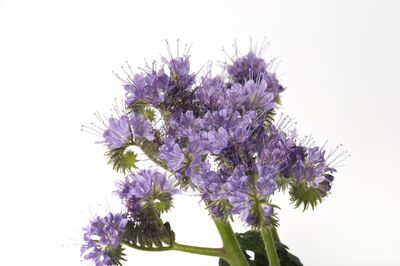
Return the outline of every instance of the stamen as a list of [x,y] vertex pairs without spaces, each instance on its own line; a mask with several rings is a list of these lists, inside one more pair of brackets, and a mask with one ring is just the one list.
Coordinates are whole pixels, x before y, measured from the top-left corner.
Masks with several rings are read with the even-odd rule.
[[225,55],[233,62],[235,62],[235,61],[226,51],[224,47],[222,47],[222,50]]
[[173,58],[169,43],[167,39],[164,41],[166,42],[168,55],[170,60],[174,59]]
[[179,37],[176,42],[177,42],[177,58],[179,58],[179,40],[180,42]]
[[132,78],[128,72],[127,72],[123,66],[121,66],[122,71],[126,74],[127,78],[127,80],[133,83],[134,82]]
[[127,84],[129,82],[125,79],[121,78],[118,74],[113,71],[112,70],[112,74],[117,78],[124,84]]
[[190,45],[186,53],[188,56],[190,53],[190,51],[192,47],[193,43],[194,42],[190,43]]
[[270,44],[267,40],[267,37],[264,37],[263,41],[262,41],[260,49],[258,53],[258,56],[262,56],[264,54],[264,50],[268,49],[268,48]]

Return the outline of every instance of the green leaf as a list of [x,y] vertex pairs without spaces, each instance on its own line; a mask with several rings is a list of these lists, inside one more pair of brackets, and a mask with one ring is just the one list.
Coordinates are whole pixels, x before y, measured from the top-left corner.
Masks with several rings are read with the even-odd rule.
[[[270,265],[265,254],[265,249],[261,234],[257,231],[250,230],[244,233],[236,233],[236,236],[241,247],[250,265],[251,266],[263,266]],[[280,242],[278,235],[277,236],[276,232],[274,238],[277,251],[281,266],[303,266],[300,260],[294,255],[289,252],[287,246]],[[227,262],[220,258],[219,262],[219,266],[230,266]],[[253,259],[249,256],[249,252],[255,253]]]
[[106,155],[109,159],[108,163],[112,165],[112,166],[115,171],[124,173],[129,172],[134,168],[137,168],[136,163],[138,162],[137,157],[137,155],[132,151],[126,151],[126,147],[122,147],[120,148],[111,150],[106,153]]
[[154,247],[171,246],[175,241],[175,234],[172,230],[169,222],[163,223],[157,211],[150,207],[146,207],[137,214],[135,214],[135,217],[127,223],[122,239],[140,247]]
[[113,265],[122,266],[121,260],[122,261],[126,261],[126,259],[124,257],[125,255],[123,246],[121,244],[114,248],[111,246],[107,247],[106,251],[109,256],[110,257],[113,264]]
[[309,185],[304,182],[300,182],[300,183],[291,184],[290,190],[289,192],[291,203],[294,203],[295,207],[297,208],[301,206],[302,204],[303,208],[303,212],[304,211],[310,206],[311,206],[313,210],[316,206],[318,204],[322,201],[322,196],[321,191],[317,188],[310,187]]

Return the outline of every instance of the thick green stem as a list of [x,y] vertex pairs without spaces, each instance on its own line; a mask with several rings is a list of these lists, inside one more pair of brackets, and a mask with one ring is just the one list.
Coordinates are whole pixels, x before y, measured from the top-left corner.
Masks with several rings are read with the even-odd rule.
[[136,249],[144,251],[169,251],[173,250],[202,255],[212,256],[224,258],[226,257],[226,255],[223,249],[224,248],[214,248],[202,247],[186,245],[175,243],[173,245],[165,247],[144,247],[124,241],[122,243],[127,246]]
[[273,237],[273,233],[270,227],[262,229],[261,228],[261,233],[265,247],[269,263],[270,266],[280,266],[280,262],[279,259],[275,245],[274,239]]
[[248,262],[244,255],[243,251],[241,249],[238,241],[233,231],[229,222],[223,222],[216,219],[213,219],[219,232],[220,233],[226,255],[224,259],[232,266],[249,266]]

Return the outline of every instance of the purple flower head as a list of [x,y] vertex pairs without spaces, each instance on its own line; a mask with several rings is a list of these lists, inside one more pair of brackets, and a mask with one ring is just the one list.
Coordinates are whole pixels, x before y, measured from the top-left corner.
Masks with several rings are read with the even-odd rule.
[[131,135],[128,116],[124,115],[118,119],[113,117],[109,118],[109,124],[107,128],[104,132],[103,135],[104,139],[103,143],[107,144],[111,149],[115,149],[120,148],[125,145]]
[[250,79],[255,78],[265,73],[267,69],[267,64],[263,59],[259,57],[251,50],[247,55],[238,58],[234,61],[232,65],[228,65],[228,73],[232,78],[236,82],[241,83]]
[[306,152],[303,146],[297,146],[293,144],[293,146],[289,147],[286,155],[286,159],[281,162],[280,167],[280,173],[283,177],[288,178],[292,176],[296,178],[298,180],[302,177],[304,176],[304,166],[303,161],[305,160]]
[[157,72],[153,69],[147,73],[138,74],[134,75],[133,79],[130,77],[124,87],[126,91],[127,102],[126,100],[128,106],[131,106],[140,101],[146,103],[150,103],[156,106],[161,103],[164,99],[163,88],[168,87],[168,77],[164,74],[162,70]]
[[117,183],[118,190],[116,192],[122,199],[127,198],[134,197],[138,199],[154,199],[158,195],[162,193],[175,194],[177,193],[177,190],[173,188],[171,181],[167,179],[166,175],[162,173],[155,170],[147,169],[149,170],[141,170],[133,173],[125,177],[125,180]]
[[[334,178],[332,174],[336,169],[330,165],[333,163],[328,163],[327,160],[333,153],[331,152],[326,159],[325,156],[325,151],[323,148],[315,147],[306,147],[298,145],[294,145],[290,148],[287,160],[280,167],[281,174],[285,177],[292,177],[299,182],[304,181],[308,183],[312,187],[321,191],[325,196],[327,192],[329,192]],[[339,158],[347,153],[342,152],[335,159]]]
[[234,83],[230,89],[226,90],[227,105],[231,108],[230,109],[238,111],[239,110],[243,109],[244,105],[245,102],[247,98],[246,91],[243,87],[243,86],[237,83]]
[[234,115],[238,116],[240,115],[237,111],[233,114],[226,109],[222,109],[218,111],[209,111],[205,113],[202,120],[201,119],[201,124],[200,124],[203,129],[210,130],[217,128],[222,127],[226,129],[230,127],[230,121],[232,116]]
[[187,153],[191,155],[191,157],[202,156],[200,155],[205,155],[210,152],[209,151],[207,145],[207,136],[208,136],[206,131],[202,131],[197,133],[193,132],[188,135],[188,144],[186,149]]
[[192,183],[200,192],[204,192],[208,190],[211,186],[210,184],[218,182],[218,178],[217,174],[213,171],[211,171],[211,165],[208,161],[204,162],[197,160],[193,160],[188,168],[187,172],[186,170],[187,175],[191,178]]
[[232,193],[238,191],[245,193],[247,193],[248,189],[247,185],[249,179],[245,172],[245,168],[240,166],[235,168],[231,176],[227,179],[226,186],[227,190]]
[[204,78],[202,83],[196,91],[195,94],[197,100],[203,104],[206,110],[212,110],[210,111],[219,110],[226,105],[226,94],[225,85],[222,79],[217,77],[218,78],[209,78]]
[[248,193],[248,185],[249,177],[246,175],[243,167],[236,167],[231,175],[228,179],[225,185],[226,189],[229,193],[228,199],[232,206],[232,214],[236,214],[240,215],[242,221],[247,222],[250,214],[251,204]]
[[274,96],[276,96],[283,91],[284,91],[284,87],[280,84],[276,77],[274,73],[273,73],[268,72],[263,75],[262,76],[263,80],[265,81],[268,86],[268,91],[272,92]]
[[250,214],[251,208],[251,203],[248,195],[249,194],[238,191],[236,191],[231,194],[228,199],[232,206],[232,211],[231,209],[232,214],[236,214],[240,216],[241,221],[248,223],[250,225],[254,225],[255,223]]
[[277,171],[276,167],[269,165],[263,165],[257,164],[258,180],[257,178],[256,184],[257,192],[262,196],[268,196],[274,193],[277,188],[277,183],[276,185],[275,178],[276,176],[278,171]]
[[160,159],[165,161],[167,164],[169,169],[176,171],[180,169],[185,158],[184,155],[181,150],[178,143],[175,143],[175,142],[174,138],[170,137],[168,137],[160,148]]
[[176,89],[176,87],[181,90],[185,90],[190,89],[193,84],[195,80],[195,76],[196,75],[188,73],[190,72],[190,65],[189,58],[190,57],[186,56],[184,57],[180,57],[172,59],[169,62],[166,58],[162,57],[161,59],[163,63],[167,64],[170,70],[170,78],[172,82],[172,83],[176,85],[170,89]]
[[199,121],[194,116],[193,111],[188,111],[184,113],[179,112],[173,113],[169,122],[169,124],[168,135],[173,137],[177,139],[184,137],[188,137],[191,132],[196,131],[196,133],[199,129]]
[[[269,165],[273,165],[274,167],[278,167],[281,171],[286,173],[290,168],[291,156],[293,156],[293,152],[297,152],[297,150],[293,149],[294,141],[291,136],[289,136],[283,131],[279,129],[274,126],[270,125],[267,130],[261,133],[259,140],[260,143],[258,151],[258,155],[259,161]],[[287,177],[284,173],[283,175]]]
[[160,211],[166,211],[170,208],[172,200],[172,195],[176,194],[179,191],[173,187],[172,181],[167,179],[166,175],[158,171],[148,169],[150,170],[141,170],[126,176],[124,181],[117,182],[117,189],[115,192],[123,201],[131,218],[134,219],[140,215],[140,211],[147,206],[153,206]]
[[121,234],[125,231],[125,227],[128,221],[126,217],[122,215],[109,213],[106,217],[101,217],[97,216],[92,220],[87,228],[85,228],[85,232],[83,237],[84,243],[81,248],[81,255],[87,260],[93,260],[96,266],[109,266],[114,265],[114,261],[110,255],[110,250],[115,249],[119,246],[120,242],[119,241]]
[[251,127],[254,121],[255,116],[255,112],[247,112],[242,116],[240,116],[238,112],[234,112],[236,113],[232,115],[232,117],[230,121],[230,127],[228,128],[230,136],[232,136],[232,137],[236,143],[242,143],[246,141],[250,136],[251,132]]
[[250,80],[245,83],[243,87],[247,94],[247,98],[246,103],[247,110],[259,110],[257,109],[268,110],[266,111],[273,109],[275,106],[274,101],[274,97],[275,97],[273,93],[267,90],[267,84],[264,79],[257,83],[252,80]]
[[149,140],[147,141],[151,141],[154,140],[154,136],[152,133],[152,128],[151,123],[142,116],[143,115],[137,114],[132,114],[130,117],[129,122],[132,127],[134,132],[135,138],[144,139],[142,138]]
[[149,170],[141,170],[135,173],[131,174],[131,177],[134,182],[130,193],[134,196],[138,198],[148,198],[153,197],[157,194],[162,193],[176,194],[177,190],[173,188],[171,180],[167,180],[166,175],[162,173],[155,170]]
[[209,149],[211,153],[217,154],[221,152],[226,146],[228,142],[228,132],[223,127],[219,127],[218,131],[212,130],[208,132],[207,131],[208,142],[207,140],[208,149]]
[[334,179],[334,176],[330,174],[325,174],[324,177],[325,177],[323,181],[319,183],[320,189],[322,190],[324,197],[331,189],[332,183]]

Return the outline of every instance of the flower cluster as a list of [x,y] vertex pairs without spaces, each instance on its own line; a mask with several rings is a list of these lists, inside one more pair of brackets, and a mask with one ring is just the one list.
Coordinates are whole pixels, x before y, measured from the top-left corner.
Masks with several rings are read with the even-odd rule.
[[120,242],[120,238],[125,230],[125,227],[128,221],[126,217],[120,214],[114,214],[110,213],[104,217],[97,216],[91,221],[89,226],[85,228],[84,239],[85,243],[81,246],[81,253],[85,259],[94,261],[96,266],[100,266],[107,265],[107,266],[114,265],[120,260],[123,254]]
[[151,132],[151,126],[150,122],[145,119],[141,114],[134,114],[132,113],[127,115],[123,115],[118,118],[113,117],[109,118],[108,125],[105,125],[106,127],[103,134],[104,140],[99,143],[104,143],[111,149],[117,149],[122,147],[128,144],[133,139],[139,140],[144,139],[151,141],[155,138]]
[[166,175],[158,171],[149,169],[150,170],[141,170],[126,176],[124,181],[117,182],[118,189],[115,192],[125,203],[127,211],[132,217],[136,217],[140,210],[148,206],[154,207],[161,212],[167,211],[171,207],[172,195],[177,193],[179,191],[173,188],[171,180],[167,179]]
[[[117,169],[130,170],[136,167],[133,153],[124,152],[130,146],[138,146],[148,158],[171,174],[169,179],[163,173],[153,170],[141,170],[128,174],[123,181],[118,182],[116,193],[125,204],[129,231],[125,236],[130,243],[146,246],[159,246],[172,240],[174,234],[164,228],[159,215],[170,209],[173,195],[179,192],[176,186],[183,190],[190,189],[198,192],[213,217],[224,221],[237,214],[242,221],[256,229],[264,228],[277,222],[276,209],[271,197],[276,191],[288,189],[295,206],[313,207],[330,192],[337,158],[329,162],[324,149],[313,145],[311,139],[300,139],[291,125],[291,120],[282,116],[276,122],[275,115],[280,102],[280,95],[284,90],[267,62],[252,50],[248,54],[236,58],[226,66],[226,76],[214,76],[208,73],[198,78],[191,70],[188,55],[167,58],[162,58],[162,67],[148,66],[139,73],[125,71],[127,78],[123,79],[126,95],[124,112],[104,123],[103,142],[108,148],[110,157]],[[102,253],[105,249],[98,249],[96,259]],[[111,242],[107,246],[116,247]]]

